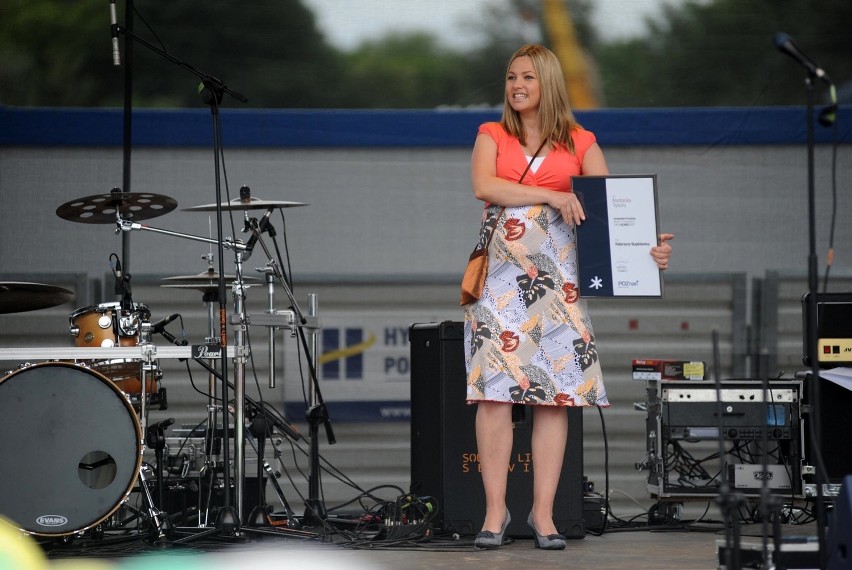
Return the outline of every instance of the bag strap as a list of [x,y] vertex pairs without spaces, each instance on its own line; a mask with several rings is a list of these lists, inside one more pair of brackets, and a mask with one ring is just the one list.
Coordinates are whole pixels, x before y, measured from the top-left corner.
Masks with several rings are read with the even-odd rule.
[[537,157],[540,152],[547,142],[546,138],[538,148],[528,163],[526,168],[519,179],[518,183],[520,184],[530,169],[534,161]]
[[[540,145],[532,157],[529,161],[525,169],[519,179],[518,184],[522,183],[523,180],[530,169],[534,161],[547,142],[546,138]],[[490,245],[490,242],[493,236],[494,232],[493,230],[488,236],[485,244],[483,249],[487,250]],[[499,220],[499,217],[505,209],[505,205],[498,210],[497,217]],[[482,231],[485,231],[485,226],[483,223]]]

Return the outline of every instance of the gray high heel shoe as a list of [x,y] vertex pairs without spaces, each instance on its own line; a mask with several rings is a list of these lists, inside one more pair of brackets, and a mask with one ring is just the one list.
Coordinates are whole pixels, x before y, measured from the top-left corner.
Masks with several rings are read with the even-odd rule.
[[482,531],[477,534],[474,541],[474,545],[478,548],[485,549],[495,549],[502,546],[505,532],[507,527],[511,520],[510,514],[507,508],[505,519],[499,533],[495,533],[491,531],[485,530]]
[[535,547],[539,549],[552,550],[560,550],[565,549],[567,541],[566,537],[560,534],[551,534],[546,536],[539,534],[533,521],[532,513],[530,513],[527,520],[527,523],[535,533],[536,538]]

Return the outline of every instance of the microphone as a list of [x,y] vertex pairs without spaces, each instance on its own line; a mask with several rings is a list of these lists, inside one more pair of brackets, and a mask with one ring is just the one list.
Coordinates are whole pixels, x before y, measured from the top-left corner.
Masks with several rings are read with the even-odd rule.
[[124,284],[122,272],[122,267],[120,261],[116,255],[114,271],[115,282],[114,291],[115,295],[122,295],[124,291]]
[[[266,231],[269,226],[269,220],[274,210],[274,207],[269,207],[259,221],[258,224],[257,232],[252,232],[252,236],[245,245],[245,251],[250,254],[258,239],[258,235]],[[251,228],[248,223],[246,229]]]
[[782,32],[777,32],[774,38],[774,45],[780,51],[788,55],[800,63],[808,72],[810,76],[818,78],[831,85],[831,81],[827,73],[816,65],[810,58],[800,51],[791,38],[786,34]]
[[157,429],[165,429],[175,423],[175,418],[168,418],[150,426],[150,428]]
[[113,66],[120,66],[120,58],[118,34],[118,28],[116,12],[115,0],[110,0],[110,14],[111,28],[112,46]]
[[150,333],[163,333],[166,326],[181,316],[179,313],[175,313],[164,318],[151,325]]

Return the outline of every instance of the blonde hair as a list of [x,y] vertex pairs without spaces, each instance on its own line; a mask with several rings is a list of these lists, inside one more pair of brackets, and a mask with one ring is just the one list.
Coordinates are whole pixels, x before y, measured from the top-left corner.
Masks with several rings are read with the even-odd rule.
[[[571,110],[568,98],[566,84],[561,65],[556,55],[551,51],[543,46],[535,44],[527,44],[522,46],[511,56],[507,65],[507,77],[509,67],[515,59],[526,56],[530,57],[540,85],[541,97],[538,111],[542,140],[547,141],[553,147],[564,145],[573,155],[575,151],[571,134],[573,129],[580,127]],[[518,112],[511,107],[508,95],[504,93],[504,104],[501,124],[508,133],[519,139],[522,145],[526,145],[526,133]]]

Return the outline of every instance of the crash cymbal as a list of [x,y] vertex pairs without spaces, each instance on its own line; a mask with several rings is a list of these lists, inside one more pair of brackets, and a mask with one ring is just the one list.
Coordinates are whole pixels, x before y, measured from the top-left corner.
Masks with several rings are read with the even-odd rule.
[[44,284],[24,282],[0,282],[0,314],[23,312],[57,306],[73,300],[75,296],[74,292],[60,287]]
[[116,223],[117,211],[124,220],[145,220],[163,215],[177,208],[177,202],[172,198],[162,195],[150,193],[128,193],[112,191],[114,192],[89,196],[70,201],[60,206],[56,211],[57,215],[65,220],[82,223],[97,224]]
[[[266,200],[251,197],[250,199],[238,198],[234,199],[221,205],[222,211],[247,210],[263,209],[272,208],[284,208],[305,206],[309,204],[299,202]],[[183,209],[183,211],[217,211],[217,203],[212,204],[201,205]]]

